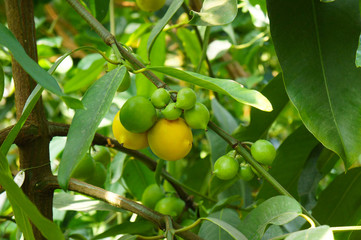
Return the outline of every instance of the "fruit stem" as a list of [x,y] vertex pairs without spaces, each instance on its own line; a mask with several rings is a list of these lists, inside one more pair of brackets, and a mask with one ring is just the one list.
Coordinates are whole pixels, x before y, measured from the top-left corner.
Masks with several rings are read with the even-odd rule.
[[[279,182],[275,179],[259,164],[258,164],[256,160],[254,160],[250,153],[246,150],[238,140],[234,138],[219,127],[214,123],[210,121],[209,120],[208,127],[211,129],[220,136],[229,144],[241,155],[242,155],[247,162],[267,181],[281,194],[289,197],[294,198]],[[301,204],[302,211],[315,222],[316,226],[320,226],[320,224]]]
[[190,225],[188,226],[186,226],[183,228],[175,230],[175,233],[184,232],[182,231],[187,231],[197,226],[197,225],[204,219],[200,218],[198,219]]

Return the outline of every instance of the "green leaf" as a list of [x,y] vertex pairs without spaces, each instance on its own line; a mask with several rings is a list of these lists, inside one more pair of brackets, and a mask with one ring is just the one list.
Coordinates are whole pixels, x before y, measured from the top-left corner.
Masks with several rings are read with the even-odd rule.
[[4,25],[0,24],[0,44],[5,46],[9,49],[16,60],[31,77],[43,87],[48,90],[59,96],[63,96],[64,94],[60,88],[56,80],[36,63],[36,62],[27,55],[22,46],[17,40],[14,36]]
[[360,33],[358,46],[356,54],[355,63],[357,67],[361,67],[361,35]]
[[64,193],[58,193],[54,194],[53,207],[54,207],[62,211],[72,210],[73,211],[78,211],[87,212],[96,210],[99,211],[113,211],[122,212],[123,210],[119,208],[115,207],[112,206],[104,202],[99,200],[95,200],[85,196],[81,195],[75,195],[62,192]]
[[5,82],[4,73],[2,64],[0,62],[0,102],[3,97],[5,84]]
[[[137,50],[138,56],[143,59],[149,59],[150,63],[150,66],[163,66],[166,58],[166,43],[165,39],[166,33],[161,33],[157,38],[155,42],[149,55],[147,49],[147,40],[151,34],[146,34],[142,36],[140,45]],[[136,74],[136,84],[137,94],[146,97],[150,97],[153,92],[157,89],[155,85],[148,79],[142,74]],[[161,79],[163,79],[163,74],[156,73],[156,76]]]
[[204,239],[211,240],[230,240],[234,239],[239,240],[247,240],[247,238],[237,229],[241,222],[239,217],[236,211],[229,209],[222,209],[221,211],[210,214],[207,218],[201,218],[210,222],[204,222],[201,227],[199,231],[199,236]]
[[361,183],[361,167],[351,169],[351,170],[346,173],[337,176],[325,190],[321,192],[316,207],[312,211],[313,216],[322,224],[326,224],[332,226],[339,226],[356,225],[361,217],[361,211],[357,211],[360,207],[361,191],[360,193]]
[[[298,199],[298,181],[302,171],[303,167],[309,156],[311,152],[318,143],[318,142],[310,132],[303,126],[301,126],[286,139],[277,150],[277,154],[275,159],[269,172],[291,195]],[[266,199],[273,196],[278,195],[278,193],[271,184],[265,181],[259,193],[258,198]]]
[[7,195],[7,197],[12,207],[14,214],[16,223],[20,230],[23,234],[25,239],[35,240],[31,224],[28,217],[27,217],[25,212],[23,210],[16,202],[11,196]]
[[127,70],[124,66],[115,69],[105,75],[94,83],[86,92],[82,100],[85,109],[78,109],[75,113],[72,123],[69,129],[67,141],[59,167],[58,178],[59,184],[63,189],[67,189],[69,179],[74,167],[83,157],[90,147],[94,136],[99,124],[107,112],[111,104],[116,91],[124,77]]
[[241,231],[247,236],[249,240],[253,240],[260,239],[264,233],[267,225],[271,224],[278,225],[282,225],[287,223],[296,218],[302,211],[300,204],[292,198],[285,196],[277,196],[269,199],[262,203],[248,214],[241,226]]
[[264,112],[257,109],[251,109],[251,122],[249,126],[245,127],[241,125],[235,131],[232,135],[240,141],[255,141],[266,136],[269,129],[275,120],[279,115],[289,101],[287,94],[285,90],[283,81],[282,74],[279,74],[269,82],[261,92],[272,104],[273,108],[273,112]]
[[143,220],[139,221],[133,222],[124,222],[115,226],[111,227],[102,233],[92,238],[93,240],[106,238],[107,237],[113,237],[120,234],[126,234],[124,233],[131,234],[136,234],[138,235],[143,233],[144,234],[148,234],[153,232],[154,226],[151,222]]
[[323,145],[337,153],[343,160],[347,168],[361,158],[361,113],[360,109],[361,101],[361,86],[359,82],[361,72],[355,65],[355,54],[357,49],[361,26],[360,21],[359,0],[335,1],[331,3],[323,3],[318,0],[307,1],[299,0],[294,1],[268,0],[268,10],[271,27],[271,33],[279,61],[283,70],[286,89],[291,100],[298,110],[305,125]]
[[184,1],[185,0],[173,0],[167,10],[167,11],[162,18],[163,19],[160,19],[152,30],[148,39],[147,44],[147,48],[148,56],[150,56],[150,53],[153,45],[156,39],[161,32],[164,27],[166,26],[169,21],[174,15],[177,11],[182,5]]
[[231,133],[237,128],[238,124],[235,118],[228,112],[226,108],[225,108],[218,102],[216,98],[212,98],[211,102],[213,113],[218,122],[220,127],[224,130],[229,133]]
[[[0,185],[2,185],[6,191],[9,200],[13,203],[15,207],[19,207],[21,210],[21,215],[25,214],[47,239],[64,239],[62,233],[55,223],[52,222],[46,218],[41,214],[33,203],[26,197],[22,191],[16,184],[13,179],[6,174],[0,170]],[[7,160],[2,154],[1,161]],[[25,221],[24,216],[21,216],[20,221]],[[25,223],[24,227],[28,228],[28,224]],[[22,229],[29,233],[30,230]],[[19,213],[20,211],[14,210]]]
[[202,26],[210,26],[225,25],[232,22],[235,18],[237,14],[238,10],[237,5],[237,0],[204,0],[202,8],[199,13],[192,10],[193,17],[189,23],[192,24]]
[[124,169],[122,177],[124,178],[124,180],[130,191],[138,200],[141,200],[142,195],[146,187],[150,185],[151,184],[155,183],[154,174],[151,170],[148,169],[145,165],[138,161],[134,160],[129,160],[126,165]]
[[239,102],[250,105],[264,111],[272,111],[272,106],[268,99],[262,95],[262,94],[255,90],[246,89],[240,84],[232,80],[227,79],[223,79],[213,78],[196,73],[177,69],[169,67],[149,67],[148,69],[153,71],[160,72],[175,78],[198,85],[207,89],[211,90],[227,95],[231,97]]
[[[192,63],[194,70],[195,71],[198,64],[199,64],[201,56],[200,53],[202,50],[201,46],[197,37],[195,31],[190,31],[189,29],[185,28],[179,28],[176,33],[177,33],[178,38],[180,39],[186,55]],[[205,66],[206,65],[203,61],[203,65]]]
[[332,240],[334,239],[332,230],[331,230],[329,226],[318,226],[320,227],[305,229],[307,230],[298,231],[291,234],[286,237],[285,240],[312,240],[316,239],[321,240]]
[[64,84],[64,91],[65,93],[69,93],[84,88],[88,87],[98,76],[102,71],[104,66],[105,60],[102,58],[93,62],[89,68],[85,70],[80,70],[77,74]]

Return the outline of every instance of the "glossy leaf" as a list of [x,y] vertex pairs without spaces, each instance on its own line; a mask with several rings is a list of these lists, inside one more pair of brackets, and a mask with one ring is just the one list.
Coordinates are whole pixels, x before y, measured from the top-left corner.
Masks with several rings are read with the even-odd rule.
[[67,141],[64,150],[61,162],[59,166],[58,178],[59,184],[63,189],[67,189],[68,182],[75,165],[81,160],[90,147],[94,136],[99,124],[107,112],[118,87],[125,76],[126,68],[123,66],[113,70],[96,81],[86,92],[82,100],[85,109],[81,109],[77,110],[69,129]]
[[361,70],[355,66],[355,55],[358,45],[359,36],[361,27],[360,23],[359,0],[335,1],[331,3],[324,3],[317,0],[308,1],[298,0],[294,1],[268,0],[268,10],[271,27],[271,33],[279,61],[283,70],[286,89],[291,100],[298,110],[305,125],[323,145],[337,153],[343,160],[347,168],[361,157],[361,113],[360,109],[361,103],[361,86],[358,81],[361,77]]
[[182,5],[184,1],[185,0],[173,0],[167,10],[167,11],[162,18],[157,22],[155,26],[152,30],[148,39],[147,44],[147,48],[148,56],[150,56],[150,53],[153,45],[156,39],[163,29],[174,15],[177,11]]
[[[283,187],[297,199],[298,199],[298,181],[302,171],[303,167],[309,156],[311,152],[318,143],[318,142],[310,132],[303,126],[301,126],[285,140],[277,150],[277,154],[275,159],[269,172]],[[278,195],[278,193],[271,184],[265,181],[262,187],[258,196],[260,198],[266,199],[273,196]]]
[[249,213],[242,224],[241,230],[249,240],[254,240],[258,239],[262,236],[266,229],[267,225],[271,224],[278,225],[282,225],[287,223],[296,218],[302,212],[300,204],[292,198],[285,196],[277,196],[269,199],[262,203]]
[[264,112],[257,109],[251,109],[251,120],[250,125],[246,127],[241,125],[235,131],[232,135],[240,141],[255,141],[261,138],[265,138],[269,129],[275,120],[279,115],[289,101],[287,94],[285,90],[283,81],[282,74],[279,74],[269,82],[261,92],[272,104],[273,108],[273,112]]
[[[55,223],[52,222],[43,216],[36,207],[25,195],[22,191],[16,184],[11,177],[4,173],[0,171],[0,185],[2,185],[6,191],[9,199],[14,204],[13,206],[20,208],[14,211],[23,214],[19,220],[24,220],[25,215],[30,219],[32,223],[36,226],[47,239],[64,239],[62,233]],[[22,226],[29,226],[26,223]],[[3,161],[3,158],[0,159]],[[21,212],[18,210],[21,209]]]
[[4,25],[0,24],[0,44],[5,46],[9,49],[16,60],[30,76],[42,86],[46,89],[52,92],[57,95],[62,96],[64,95],[57,82],[54,78],[43,69],[32,59],[28,56],[22,46],[17,40],[14,36]]
[[317,205],[312,211],[313,216],[322,224],[326,224],[331,226],[335,226],[356,225],[361,217],[361,211],[357,211],[360,207],[361,191],[360,193],[361,183],[361,167],[350,169],[347,173],[345,173],[340,175],[336,177],[326,189],[320,194]]
[[316,239],[321,240],[332,240],[334,239],[332,230],[331,230],[329,226],[318,226],[320,227],[306,229],[301,231],[295,232],[289,235],[284,239],[287,240],[312,240]]
[[199,231],[199,236],[204,239],[211,240],[230,240],[234,239],[239,240],[247,239],[237,228],[240,224],[240,219],[237,213],[233,210],[225,208],[220,211],[211,214],[206,218],[202,218],[207,221],[203,222]]
[[236,16],[238,11],[237,4],[237,0],[204,0],[202,8],[199,12],[192,11],[193,17],[189,23],[192,24],[202,26],[210,26],[225,25],[232,22]]
[[3,97],[5,85],[5,80],[3,68],[2,64],[0,62],[0,102]]
[[240,84],[232,80],[226,79],[221,79],[213,78],[196,73],[177,69],[169,67],[149,67],[150,70],[163,73],[172,77],[177,78],[181,80],[195,84],[205,88],[211,90],[227,95],[239,102],[250,105],[264,111],[272,111],[272,106],[268,99],[262,95],[262,94],[255,90],[246,89]]

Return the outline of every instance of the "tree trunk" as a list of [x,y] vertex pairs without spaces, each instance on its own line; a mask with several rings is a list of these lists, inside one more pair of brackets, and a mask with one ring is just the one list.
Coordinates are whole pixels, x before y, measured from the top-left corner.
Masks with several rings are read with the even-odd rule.
[[[45,217],[52,219],[52,210],[53,190],[48,190],[44,192],[35,191],[36,184],[45,177],[51,175],[49,155],[49,144],[50,140],[47,122],[44,112],[44,110],[41,98],[27,120],[26,125],[33,125],[38,129],[37,133],[31,138],[18,144],[20,155],[20,168],[25,170],[25,181],[22,187],[23,191],[36,206]],[[29,56],[37,62],[37,53],[34,18],[34,8],[32,0],[24,0],[20,1],[12,0],[6,0],[5,3],[8,26],[18,40],[22,45]],[[15,82],[15,97],[17,118],[20,117],[26,101],[36,84],[36,83],[13,58],[12,65],[14,84]],[[45,239],[37,229],[33,227],[35,239]]]

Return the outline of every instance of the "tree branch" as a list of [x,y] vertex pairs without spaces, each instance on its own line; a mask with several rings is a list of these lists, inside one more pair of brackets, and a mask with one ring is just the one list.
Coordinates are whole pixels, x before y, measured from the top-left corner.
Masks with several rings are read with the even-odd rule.
[[[134,213],[138,215],[151,222],[161,229],[165,230],[166,228],[165,220],[166,216],[144,206],[136,202],[114,193],[92,185],[75,179],[70,179],[69,184],[69,190],[99,199],[111,205]],[[56,176],[51,176],[53,177],[48,177],[38,184],[37,186],[39,190],[54,189],[60,189]],[[188,231],[184,232],[177,232],[175,233],[184,239],[191,240],[202,240],[202,238],[191,232]],[[175,222],[172,223],[176,230],[183,227]]]

